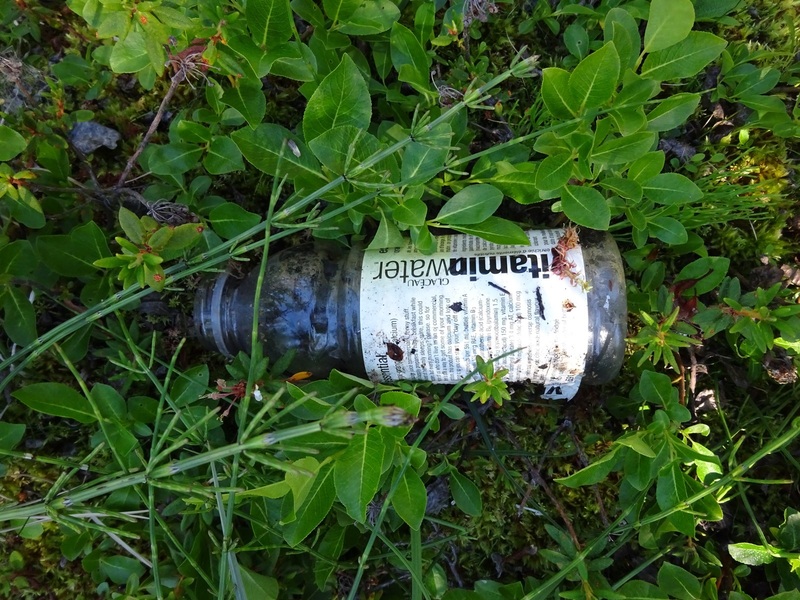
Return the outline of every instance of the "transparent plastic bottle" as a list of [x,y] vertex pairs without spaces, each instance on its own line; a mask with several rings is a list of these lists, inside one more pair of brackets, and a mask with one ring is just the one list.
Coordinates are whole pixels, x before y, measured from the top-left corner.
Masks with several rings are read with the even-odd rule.
[[[275,360],[290,351],[295,352],[291,368],[324,378],[333,368],[379,381],[405,379],[457,383],[474,368],[476,354],[496,360],[497,368],[510,368],[508,379],[545,384],[545,396],[571,398],[581,383],[602,384],[617,376],[624,357],[627,317],[624,273],[617,245],[607,233],[581,232],[579,244],[565,244],[573,230],[529,231],[532,246],[498,246],[472,236],[439,236],[437,254],[422,256],[413,247],[379,250],[350,249],[331,244],[308,244],[286,249],[269,257],[259,305],[258,334],[266,355]],[[229,356],[250,349],[258,268],[240,280],[223,273],[199,290],[195,303],[195,330],[205,344]]]

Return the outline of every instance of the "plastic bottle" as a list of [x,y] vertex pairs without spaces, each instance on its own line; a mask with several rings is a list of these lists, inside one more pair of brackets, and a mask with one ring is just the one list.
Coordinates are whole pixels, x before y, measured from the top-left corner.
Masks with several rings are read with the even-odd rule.
[[[588,231],[579,235],[574,228],[528,231],[531,246],[497,245],[469,235],[438,236],[435,255],[420,255],[410,243],[404,247],[374,250],[308,243],[270,255],[259,305],[259,335],[266,355],[275,360],[290,350],[295,353],[291,368],[324,378],[333,368],[385,382],[403,379],[456,383],[475,369],[475,355],[495,359],[496,368],[509,368],[508,380],[545,384],[544,397],[572,398],[581,382],[600,385],[614,378],[621,367],[625,345],[627,314],[623,265],[616,244],[608,234]],[[194,320],[197,334],[206,344],[229,356],[250,348],[257,268],[241,280],[224,273],[197,292]]]

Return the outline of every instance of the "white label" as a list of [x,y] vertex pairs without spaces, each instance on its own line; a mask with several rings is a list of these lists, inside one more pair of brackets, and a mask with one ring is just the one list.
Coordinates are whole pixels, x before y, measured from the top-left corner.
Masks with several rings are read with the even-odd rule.
[[[361,339],[366,372],[373,381],[424,380],[439,383],[457,383],[475,369],[477,354],[486,360],[497,358],[495,368],[508,368],[507,381],[528,381],[545,384],[545,398],[571,398],[577,392],[588,351],[588,309],[585,286],[581,285],[584,267],[580,245],[564,252],[564,230],[528,231],[531,246],[502,246],[468,235],[438,236],[436,253],[422,256],[410,242],[404,247],[365,251],[360,290]],[[558,242],[574,280],[551,273]]]

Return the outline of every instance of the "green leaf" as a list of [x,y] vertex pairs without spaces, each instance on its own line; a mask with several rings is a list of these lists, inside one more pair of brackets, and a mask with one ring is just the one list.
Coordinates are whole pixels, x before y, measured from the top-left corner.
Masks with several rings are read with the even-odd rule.
[[610,209],[606,200],[601,193],[592,187],[567,185],[563,189],[561,195],[563,212],[570,220],[579,225],[599,230],[607,230],[610,223]]
[[4,125],[0,125],[0,161],[8,161],[14,158],[26,148],[27,143],[23,137],[17,132],[9,127]]
[[134,30],[130,30],[127,36],[122,40],[114,44],[110,57],[110,66],[113,71],[117,73],[135,73],[141,71],[150,64],[150,60],[144,35],[138,31]]
[[336,491],[334,481],[334,467],[329,463],[320,468],[302,504],[297,511],[297,519],[283,528],[284,539],[292,548],[298,544],[317,528],[330,511],[336,496]]
[[24,387],[12,393],[14,397],[30,408],[45,414],[72,419],[81,423],[90,423],[95,421],[96,417],[88,401],[81,395],[73,389],[63,384],[57,383],[36,383]]
[[[39,236],[36,241],[36,251],[48,267],[57,274],[69,277],[80,277],[94,275],[97,271],[94,261],[110,256],[111,252],[102,229],[92,220],[72,230],[69,235]],[[136,222],[141,223],[135,216]]]
[[323,0],[322,4],[326,15],[336,24],[341,20],[345,20],[353,14],[361,4],[360,0]]
[[569,105],[575,109],[576,114],[580,115],[589,109],[598,108],[610,100],[616,88],[620,73],[620,64],[619,57],[613,43],[606,43],[603,47],[593,53],[579,63],[569,77]]
[[246,22],[255,42],[262,48],[269,49],[280,43],[287,41],[291,38],[294,28],[291,9],[288,0],[248,0],[245,7]]
[[427,213],[427,205],[421,199],[415,198],[410,198],[393,209],[392,217],[396,222],[408,225],[421,226],[425,224]]
[[137,560],[131,557],[118,555],[102,555],[99,559],[99,566],[102,574],[114,583],[120,585],[125,585],[132,573],[140,577],[145,574],[145,568],[143,564]]
[[708,32],[691,31],[686,39],[666,49],[650,53],[645,60],[642,66],[641,75],[646,78],[663,81],[686,78],[695,75],[720,55],[727,44],[724,40]]
[[658,403],[665,407],[670,403],[673,398],[677,398],[677,391],[673,387],[670,378],[666,375],[650,371],[643,371],[639,384],[639,389],[644,400],[648,402]]
[[[254,129],[246,128],[231,133],[231,137],[241,151],[245,158],[257,168],[268,175],[277,176],[287,175],[293,179],[302,176],[320,180],[320,186],[323,181],[319,166],[311,151],[297,137],[284,127],[274,124],[261,124]],[[288,147],[289,142],[294,145],[295,151]]]
[[409,143],[403,153],[401,168],[401,179],[404,184],[412,185],[426,182],[440,172],[443,168],[449,152],[449,147],[439,147],[414,141]]
[[468,225],[483,222],[494,213],[502,202],[503,194],[500,190],[490,184],[476,184],[467,187],[458,192],[444,204],[435,218],[435,222],[451,225]]
[[244,169],[244,164],[242,159],[242,155],[238,147],[231,138],[223,136],[218,136],[213,138],[208,147],[207,153],[203,161],[203,165],[210,174],[217,175],[223,174]]
[[0,422],[0,449],[5,450],[13,450],[19,443],[22,439],[24,435],[26,427],[24,424],[15,424]]
[[244,116],[251,128],[255,128],[260,124],[264,117],[266,112],[266,98],[262,90],[262,86],[260,80],[254,80],[242,79],[238,81],[236,86],[225,90],[221,99],[223,103],[236,109]]
[[647,25],[644,37],[644,53],[649,53],[667,48],[685,39],[689,34],[694,24],[695,12],[691,0],[652,0],[650,7]]
[[575,114],[570,106],[571,93],[569,87],[570,73],[560,68],[551,67],[543,69],[542,80],[542,98],[546,107],[552,116],[559,119],[569,119],[574,118]]
[[795,552],[800,549],[800,512],[793,511],[793,509],[786,509],[785,514],[785,520],[779,529],[778,538],[784,550]]
[[617,439],[615,442],[620,445],[628,447],[637,453],[650,458],[655,458],[656,455],[652,448],[643,440],[644,433],[638,431],[637,433],[629,434]]
[[752,566],[758,566],[771,563],[775,560],[775,556],[771,553],[769,549],[759,544],[743,543],[728,544],[728,552],[733,559],[740,563]]
[[680,461],[674,461],[661,470],[658,477],[656,487],[656,497],[658,505],[661,510],[668,510],[679,505],[689,497],[684,474],[681,469]]
[[641,48],[641,38],[637,22],[629,12],[623,8],[615,7],[608,11],[604,21],[604,42],[613,41],[619,55],[622,73],[629,68],[633,68],[638,58]]
[[424,484],[418,474],[410,468],[407,468],[402,477],[399,483],[395,493],[391,500],[391,504],[399,516],[414,530],[419,530],[424,517],[427,504],[427,492]]
[[649,234],[670,245],[680,245],[688,242],[688,233],[683,225],[677,220],[671,217],[659,216],[648,219],[648,230]]
[[573,23],[565,29],[563,37],[564,41],[567,48],[572,55],[580,60],[586,56],[589,50],[589,39],[585,28],[581,25],[577,23]]
[[334,477],[336,492],[338,497],[351,517],[360,523],[365,523],[367,507],[377,492],[380,482],[381,470],[385,448],[378,428],[371,427],[362,435],[355,435],[351,440],[346,450],[336,459],[334,469]]
[[590,158],[590,162],[603,166],[608,166],[626,163],[630,162],[641,156],[650,150],[656,142],[657,137],[654,133],[646,132],[640,132],[622,137],[609,139],[600,145],[592,154]]
[[194,144],[182,143],[169,143],[171,144],[154,146],[148,158],[148,165],[151,172],[160,175],[172,175],[185,173],[197,165],[202,155],[203,148]]
[[260,68],[261,72],[266,68],[270,74],[288,78],[298,81],[314,81],[317,73],[317,59],[308,45],[295,41],[291,41],[279,45],[273,49],[262,59]]
[[174,382],[171,389],[171,394],[174,405],[180,408],[197,402],[202,394],[206,391],[208,385],[209,373],[208,365],[202,364],[191,368],[186,371],[178,378]]
[[328,581],[332,578],[337,569],[338,565],[337,561],[340,556],[343,549],[345,536],[347,529],[341,526],[333,526],[326,531],[318,548],[318,555],[315,561],[314,572],[315,583],[320,590],[324,590]]
[[360,170],[360,165],[368,159],[383,149],[379,141],[371,134],[355,127],[348,125],[333,128],[323,133],[309,143],[310,149],[323,165],[337,175],[347,175],[348,181],[355,185],[359,183],[377,183],[388,180],[394,180],[397,168],[394,157],[387,157],[366,169]]
[[658,587],[645,581],[637,580],[628,582],[619,588],[618,592],[627,600],[643,600],[647,599],[666,600],[670,597]]
[[47,223],[41,206],[38,200],[28,188],[20,186],[16,189],[12,187],[8,189],[6,197],[12,200],[10,208],[13,218],[27,227],[34,229],[42,228]]
[[612,446],[611,450],[588,466],[569,476],[555,479],[560,484],[575,488],[588,485],[593,485],[605,479],[615,466],[617,461],[617,455],[620,449],[620,446]]
[[637,202],[642,198],[643,192],[640,184],[633,180],[620,177],[608,177],[600,181],[601,187],[608,189],[623,198]]
[[557,153],[546,158],[542,161],[539,168],[536,173],[535,181],[535,185],[538,190],[546,191],[558,189],[566,185],[572,176],[574,160],[572,153]]
[[2,327],[10,339],[19,346],[26,346],[37,339],[36,322],[36,314],[27,294],[16,287],[7,287],[3,296],[3,303],[4,317],[2,323]]
[[248,600],[277,600],[279,596],[279,585],[277,579],[261,574],[257,573],[237,563],[245,595]]
[[356,65],[348,55],[344,55],[339,65],[324,78],[309,100],[303,118],[303,129],[306,141],[310,142],[318,136],[334,127],[349,125],[363,130],[369,126],[372,110],[369,92],[365,81]]
[[652,485],[651,470],[654,460],[642,454],[635,452],[626,452],[625,454],[623,467],[625,475],[625,481],[627,482],[637,490],[644,491]]
[[451,493],[458,508],[470,516],[477,517],[482,514],[482,502],[480,492],[477,486],[467,477],[456,471],[451,471],[449,477],[449,484]]
[[710,292],[718,287],[722,282],[727,274],[730,264],[730,259],[726,257],[702,257],[683,267],[675,278],[675,283],[694,279],[698,280],[687,292],[696,295],[700,295]]
[[658,104],[647,116],[647,130],[656,132],[667,131],[677,127],[685,122],[694,112],[699,104],[700,98],[700,94],[690,93],[680,93],[669,97]]
[[659,204],[670,205],[682,204],[699,201],[703,196],[703,193],[696,184],[683,175],[675,173],[661,173],[647,180],[642,186],[644,195],[651,200]]
[[[0,275],[11,275],[25,277],[29,275],[36,268],[38,261],[33,251],[31,244],[26,240],[18,240],[0,247]],[[5,281],[8,277],[0,277],[0,283]]]
[[222,239],[231,239],[243,233],[258,224],[262,220],[260,216],[245,210],[237,204],[231,203],[225,203],[214,208],[209,215],[209,219],[214,230]]
[[[497,244],[520,245],[530,245],[530,241],[523,229],[516,224],[503,218],[493,216],[480,223],[472,225],[449,225],[450,228],[465,234],[473,235]],[[419,248],[421,243],[416,242]]]
[[432,60],[429,56],[420,42],[413,32],[396,21],[392,26],[390,37],[390,53],[393,64],[398,73],[400,81],[407,82],[420,91],[424,91],[430,87],[429,78],[429,71]]
[[488,181],[501,190],[503,194],[512,198],[520,204],[532,204],[540,201],[537,187],[534,182],[539,171],[539,164],[530,162],[514,164],[503,162],[496,163],[499,172]]
[[404,243],[404,238],[395,224],[390,220],[386,218],[382,218],[380,222],[374,238],[367,248],[372,249],[380,249],[401,247]]
[[372,0],[368,2],[361,2],[354,12],[341,23],[337,30],[342,33],[349,35],[373,35],[389,30],[400,17],[400,10],[393,0]]
[[660,151],[649,152],[636,160],[632,163],[628,170],[628,178],[633,180],[641,184],[651,179],[662,171],[665,163],[665,158],[664,151]]
[[657,577],[659,589],[670,596],[679,600],[701,600],[702,596],[702,587],[698,578],[685,569],[667,562],[664,562],[660,568]]

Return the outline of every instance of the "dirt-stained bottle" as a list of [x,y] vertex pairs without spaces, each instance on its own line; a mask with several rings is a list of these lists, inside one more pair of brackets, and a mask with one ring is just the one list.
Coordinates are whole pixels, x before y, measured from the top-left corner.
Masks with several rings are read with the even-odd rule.
[[[627,311],[623,267],[617,246],[609,234],[567,228],[528,231],[530,246],[498,245],[470,235],[437,236],[435,254],[423,256],[410,243],[398,248],[368,250],[321,244],[292,247],[270,256],[259,302],[258,333],[266,355],[275,360],[291,350],[294,354],[292,367],[322,377],[335,368],[377,381],[422,380],[444,383],[457,383],[474,369],[477,355],[509,370],[506,380],[542,383],[545,397],[572,398],[581,382],[600,385],[616,377],[624,357]],[[250,348],[258,268],[240,280],[223,273],[199,291],[195,303],[195,329],[203,342],[229,356]]]

